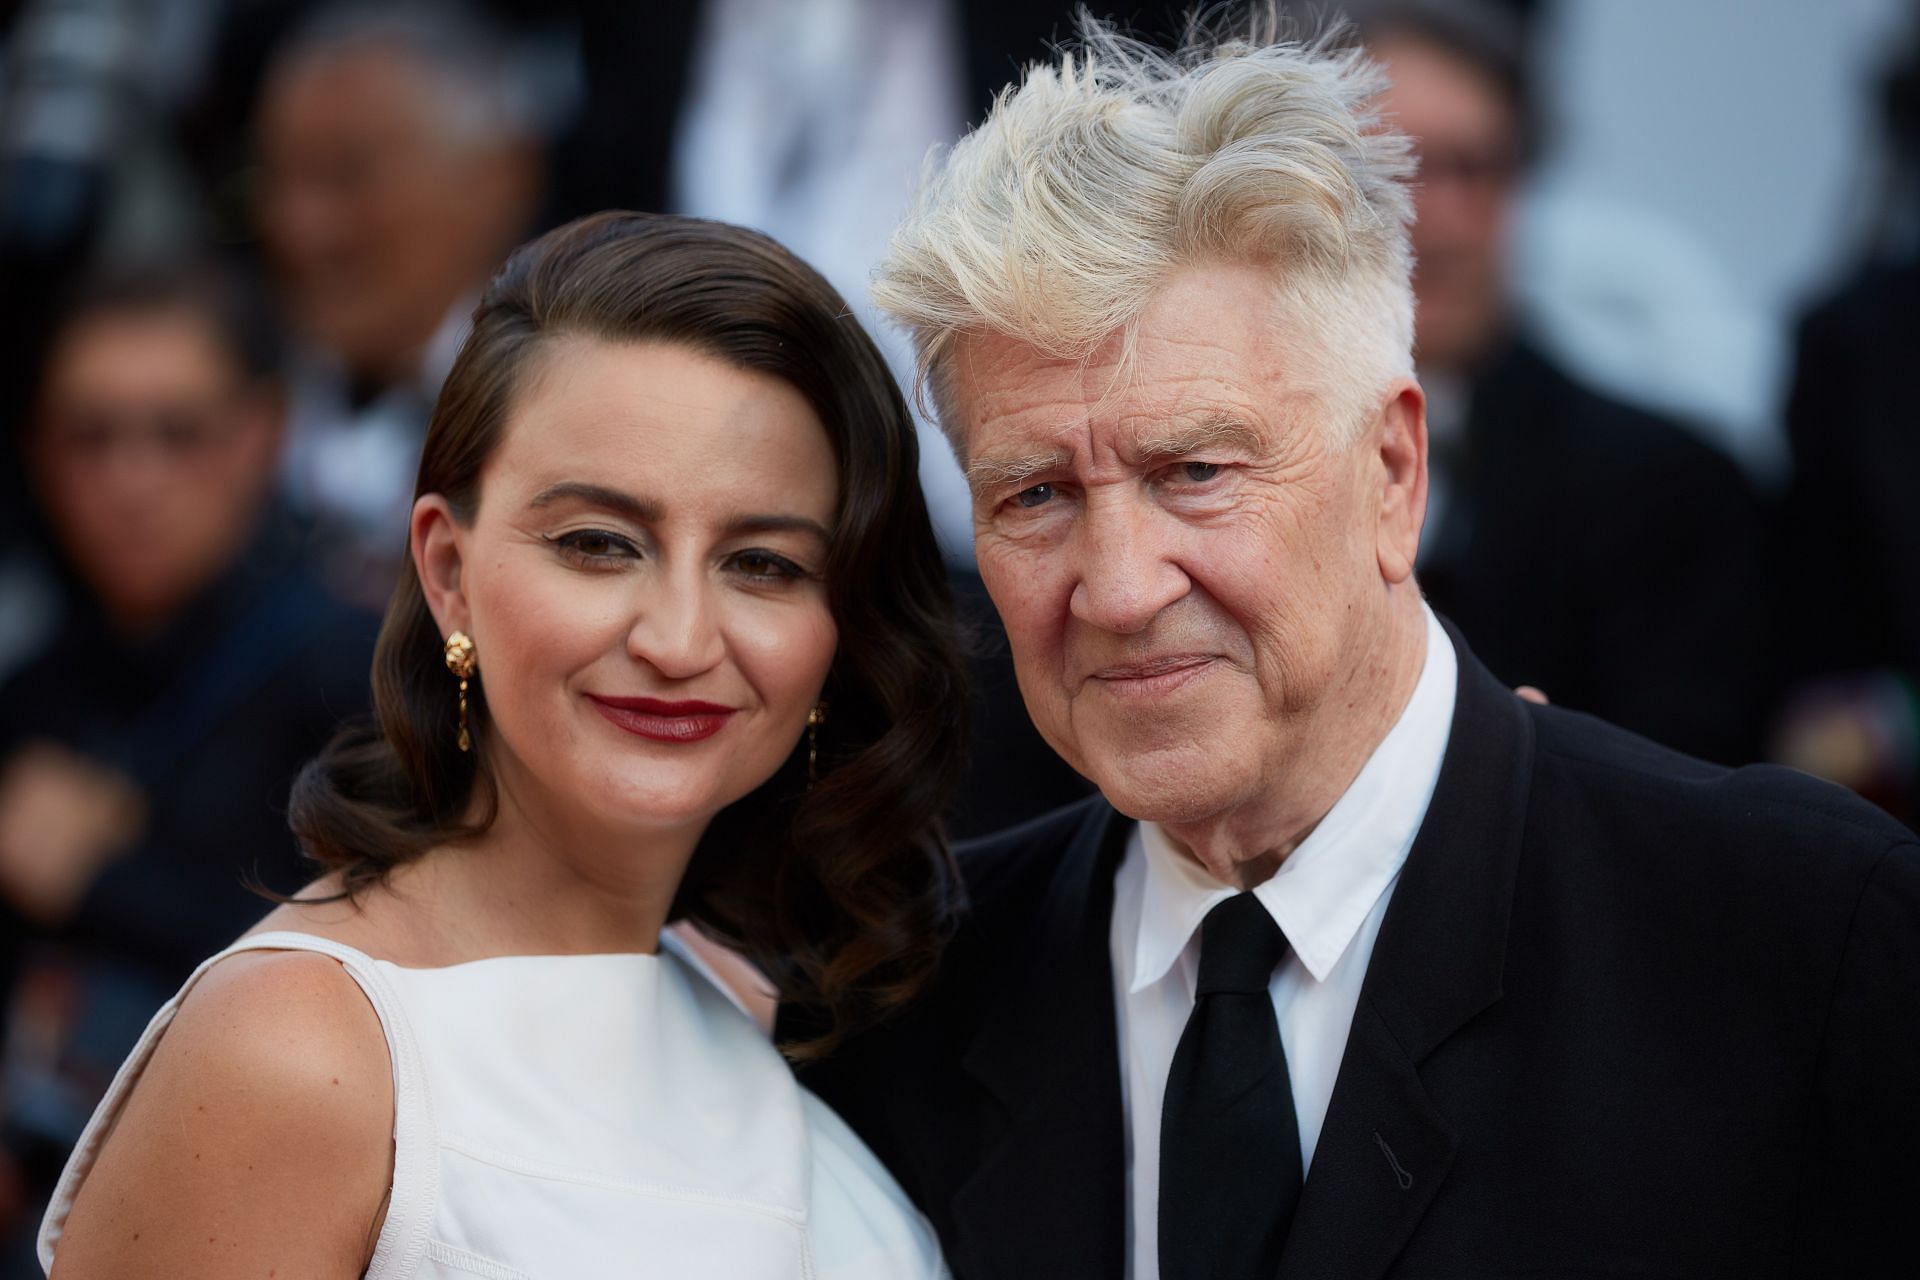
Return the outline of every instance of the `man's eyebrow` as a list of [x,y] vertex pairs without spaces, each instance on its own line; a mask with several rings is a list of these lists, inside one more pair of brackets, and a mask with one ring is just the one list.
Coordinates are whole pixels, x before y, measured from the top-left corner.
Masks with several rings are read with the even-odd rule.
[[1065,449],[1026,454],[987,454],[971,460],[966,469],[966,478],[971,491],[978,493],[988,489],[1021,482],[1033,476],[1062,466],[1070,461],[1071,456]]
[[529,502],[529,507],[540,508],[571,500],[602,508],[640,523],[655,523],[662,517],[658,505],[605,486],[580,481],[564,481],[549,486],[537,493]]
[[1199,454],[1223,448],[1251,454],[1262,453],[1266,447],[1263,437],[1249,422],[1231,415],[1219,414],[1188,424],[1157,425],[1138,432],[1131,444],[1139,462],[1150,462]]

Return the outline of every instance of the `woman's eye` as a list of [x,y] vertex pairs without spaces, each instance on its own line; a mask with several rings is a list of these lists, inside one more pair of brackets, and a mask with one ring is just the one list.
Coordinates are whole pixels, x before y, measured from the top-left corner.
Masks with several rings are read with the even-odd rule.
[[1054,496],[1053,486],[1049,484],[1037,484],[1021,491],[1015,496],[1015,501],[1020,507],[1032,509],[1045,504]]
[[1216,478],[1221,469],[1219,464],[1204,462],[1189,461],[1181,464],[1183,478],[1192,483],[1205,483]]
[[587,529],[568,532],[548,539],[559,547],[565,556],[580,562],[601,562],[639,558],[639,550],[631,540],[604,530]]
[[749,578],[776,580],[806,577],[806,571],[790,560],[770,552],[756,550],[741,552],[732,557],[731,564],[735,571]]

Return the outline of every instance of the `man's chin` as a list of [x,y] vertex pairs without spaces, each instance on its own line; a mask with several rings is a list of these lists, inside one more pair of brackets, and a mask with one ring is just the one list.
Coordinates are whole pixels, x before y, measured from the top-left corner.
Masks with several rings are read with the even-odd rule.
[[1247,789],[1239,779],[1246,762],[1231,759],[1191,742],[1187,750],[1132,753],[1104,753],[1084,770],[1112,806],[1123,815],[1134,820],[1176,825],[1202,822],[1234,807],[1237,797]]

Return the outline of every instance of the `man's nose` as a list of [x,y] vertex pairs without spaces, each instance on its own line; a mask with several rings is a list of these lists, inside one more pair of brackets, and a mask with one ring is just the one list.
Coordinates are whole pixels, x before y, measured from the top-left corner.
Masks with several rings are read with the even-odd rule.
[[1175,559],[1175,529],[1164,515],[1133,494],[1118,493],[1091,498],[1078,532],[1078,577],[1069,605],[1074,617],[1090,625],[1118,634],[1133,634],[1146,629],[1161,610],[1187,595],[1192,584]]
[[715,585],[696,569],[654,576],[645,588],[638,614],[628,632],[627,644],[629,655],[655,668],[668,681],[688,680],[713,668],[721,662],[725,649],[719,602],[714,599]]
[[101,490],[112,494],[118,502],[133,504],[146,504],[180,486],[182,478],[180,470],[172,466],[162,447],[151,439],[120,440],[115,447],[92,463],[90,479]]

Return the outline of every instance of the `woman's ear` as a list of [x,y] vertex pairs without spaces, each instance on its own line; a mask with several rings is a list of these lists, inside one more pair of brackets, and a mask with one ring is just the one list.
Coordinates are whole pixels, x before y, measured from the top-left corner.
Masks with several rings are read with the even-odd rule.
[[441,494],[422,495],[413,506],[410,524],[410,550],[426,603],[444,636],[454,631],[470,631],[471,617],[463,587],[463,567],[468,533],[455,518],[449,503]]

